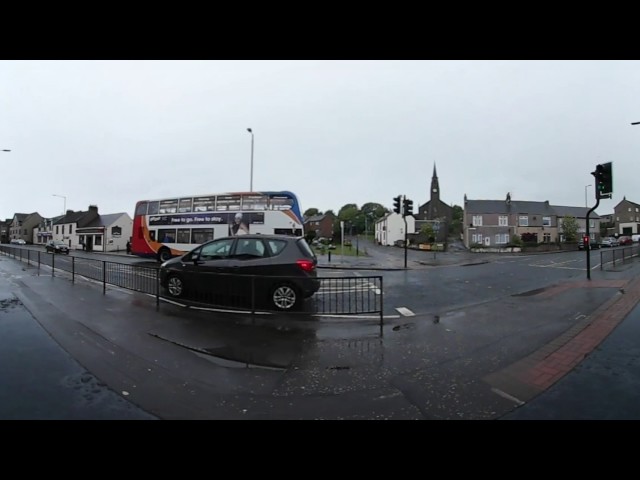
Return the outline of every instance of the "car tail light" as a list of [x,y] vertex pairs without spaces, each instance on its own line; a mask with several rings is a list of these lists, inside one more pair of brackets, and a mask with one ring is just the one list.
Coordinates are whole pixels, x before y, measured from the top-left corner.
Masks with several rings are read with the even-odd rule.
[[296,263],[300,268],[306,272],[310,272],[314,271],[315,267],[315,263],[313,261],[307,260],[297,260]]

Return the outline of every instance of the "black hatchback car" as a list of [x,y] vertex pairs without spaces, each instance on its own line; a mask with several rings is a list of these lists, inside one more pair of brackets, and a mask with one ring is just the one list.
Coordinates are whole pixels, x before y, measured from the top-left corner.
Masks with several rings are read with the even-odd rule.
[[160,268],[160,281],[167,294],[174,298],[186,298],[214,305],[250,306],[273,308],[282,311],[290,311],[299,308],[305,298],[310,297],[319,290],[320,282],[317,278],[317,258],[304,238],[281,235],[269,235],[251,234],[216,239],[201,245],[185,255],[164,262]]
[[45,250],[46,252],[59,253],[69,254],[69,247],[65,243],[61,241],[52,240],[46,243]]

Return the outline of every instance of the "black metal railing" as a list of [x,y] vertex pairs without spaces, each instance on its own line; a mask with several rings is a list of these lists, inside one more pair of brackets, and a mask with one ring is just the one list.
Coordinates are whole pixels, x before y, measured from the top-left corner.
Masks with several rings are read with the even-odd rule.
[[169,294],[168,289],[160,287],[160,272],[158,267],[141,266],[63,254],[48,253],[30,249],[1,245],[0,253],[35,266],[40,270],[43,266],[49,267],[52,277],[57,271],[70,273],[72,282],[79,276],[101,283],[105,294],[107,284],[155,296],[158,306],[161,298],[176,300],[197,307],[218,307],[256,312],[273,312],[324,315],[349,315],[376,314],[380,316],[380,327],[383,320],[383,276],[333,277],[305,277],[250,275],[238,275],[230,273],[210,273],[203,275],[199,272],[198,281],[190,281],[187,275],[182,277],[183,291],[174,290],[173,295]]
[[637,258],[640,254],[640,244],[634,245],[614,248],[601,249],[600,254],[600,269],[603,270],[604,266],[610,264],[615,268],[618,265],[630,262],[632,259]]

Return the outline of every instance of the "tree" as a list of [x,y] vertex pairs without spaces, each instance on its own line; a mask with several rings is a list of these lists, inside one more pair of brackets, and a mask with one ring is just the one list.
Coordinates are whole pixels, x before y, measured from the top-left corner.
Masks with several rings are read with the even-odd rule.
[[309,230],[305,235],[305,239],[307,242],[307,243],[311,244],[311,243],[316,236],[316,232],[313,230]]
[[569,215],[562,218],[562,232],[567,242],[574,242],[577,240],[578,232],[579,228],[577,220],[575,217]]
[[322,213],[316,208],[308,208],[303,214],[304,218],[308,218],[317,215],[322,215]]
[[462,207],[457,205],[453,205],[452,221],[451,222],[450,234],[458,237],[462,231],[463,211]]
[[432,223],[424,223],[420,230],[420,233],[425,236],[428,242],[433,243],[435,240],[435,231],[433,227]]

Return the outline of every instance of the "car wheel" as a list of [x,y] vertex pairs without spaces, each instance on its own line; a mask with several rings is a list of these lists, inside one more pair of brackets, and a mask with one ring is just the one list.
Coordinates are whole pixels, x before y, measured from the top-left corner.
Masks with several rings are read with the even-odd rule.
[[270,298],[271,303],[277,310],[284,311],[291,311],[296,309],[300,302],[301,296],[297,288],[288,283],[277,284],[271,291]]
[[170,250],[166,248],[162,248],[159,252],[158,254],[158,258],[160,262],[164,262],[171,259],[172,257]]
[[167,291],[170,296],[175,298],[179,298],[184,296],[185,288],[182,278],[177,275],[170,275],[167,280]]

